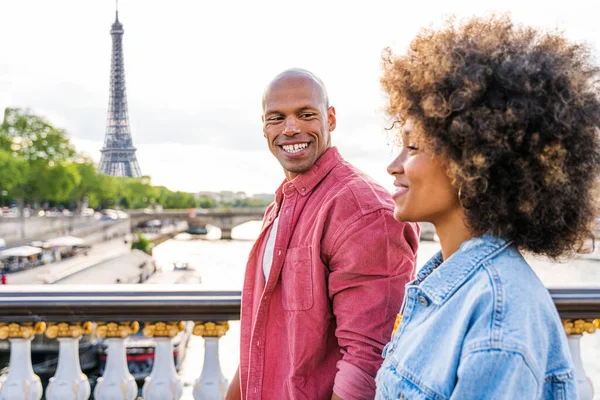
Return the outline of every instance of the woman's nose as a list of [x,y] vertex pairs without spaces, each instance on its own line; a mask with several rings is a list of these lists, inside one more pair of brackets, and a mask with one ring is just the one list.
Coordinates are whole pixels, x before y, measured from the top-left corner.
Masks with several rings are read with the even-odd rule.
[[397,157],[388,165],[387,170],[388,174],[393,175],[391,176],[404,173],[403,163],[405,158],[405,151],[401,150]]

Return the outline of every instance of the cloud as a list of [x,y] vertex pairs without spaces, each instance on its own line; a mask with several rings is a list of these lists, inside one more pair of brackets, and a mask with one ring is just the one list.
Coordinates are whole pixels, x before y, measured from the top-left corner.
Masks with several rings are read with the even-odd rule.
[[[182,109],[156,108],[129,104],[129,121],[135,145],[149,144],[176,143],[219,146],[223,148],[255,150],[261,149],[265,146],[259,114],[253,120],[238,109],[216,108],[202,108],[195,113]],[[13,106],[28,108],[41,112],[53,123],[66,130],[71,136],[86,140],[103,140],[105,135],[108,101],[100,101],[99,96],[86,90],[83,86],[67,82],[46,87],[39,91],[22,92],[14,97]]]

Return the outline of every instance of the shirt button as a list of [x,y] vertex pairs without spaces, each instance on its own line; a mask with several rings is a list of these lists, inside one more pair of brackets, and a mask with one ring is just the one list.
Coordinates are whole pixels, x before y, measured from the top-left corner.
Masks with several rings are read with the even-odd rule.
[[426,297],[422,296],[419,296],[418,300],[420,304],[424,306],[428,306],[429,302]]
[[256,387],[254,388],[253,389],[253,393],[256,393],[254,394],[258,393],[258,388]]
[[257,341],[256,346],[259,347],[260,347],[260,341]]
[[305,189],[307,188],[303,187],[301,189],[303,192],[307,190]]

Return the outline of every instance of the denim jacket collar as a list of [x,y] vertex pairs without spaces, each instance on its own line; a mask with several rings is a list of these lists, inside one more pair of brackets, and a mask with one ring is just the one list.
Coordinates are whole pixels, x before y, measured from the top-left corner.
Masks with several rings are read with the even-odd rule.
[[480,237],[471,239],[462,243],[459,249],[444,262],[441,251],[431,258],[421,269],[417,275],[417,279],[410,284],[412,285],[419,285],[420,289],[435,303],[440,304],[450,297],[470,276],[485,260],[490,258],[509,246],[513,242],[486,234]]
[[333,146],[326,150],[308,171],[299,175],[289,182],[284,180],[276,192],[276,199],[281,198],[283,193],[287,193],[294,190],[302,196],[305,196],[311,192],[329,173],[337,164],[343,160],[337,148]]

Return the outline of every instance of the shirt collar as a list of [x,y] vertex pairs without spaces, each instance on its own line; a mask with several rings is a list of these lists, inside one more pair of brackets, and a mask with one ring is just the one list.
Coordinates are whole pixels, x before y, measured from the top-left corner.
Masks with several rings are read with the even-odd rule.
[[450,257],[445,262],[440,251],[430,259],[421,269],[417,275],[417,280],[413,282],[418,284],[421,289],[433,302],[438,304],[442,303],[454,293],[472,274],[484,261],[491,258],[512,244],[513,242],[486,234],[480,237],[471,239],[462,243],[459,249]]
[[282,192],[295,189],[301,196],[305,196],[311,192],[328,174],[337,164],[343,160],[337,148],[335,147],[329,147],[319,158],[309,170],[299,175],[289,182],[284,180],[277,190],[276,193],[276,198],[281,198]]

